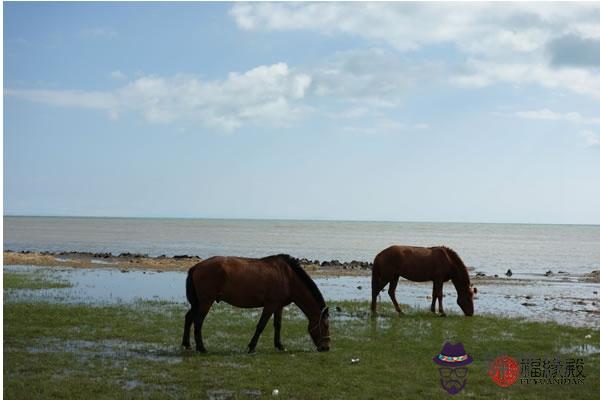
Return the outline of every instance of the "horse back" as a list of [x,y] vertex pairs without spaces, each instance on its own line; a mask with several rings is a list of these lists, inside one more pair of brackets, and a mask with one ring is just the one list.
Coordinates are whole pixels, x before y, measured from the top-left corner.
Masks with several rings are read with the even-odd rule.
[[388,247],[377,255],[374,262],[374,272],[379,273],[382,277],[390,279],[398,275],[412,281],[420,282],[436,280],[446,281],[451,278],[452,266],[444,249],[440,247],[431,247],[399,246],[398,245]]
[[193,267],[191,272],[194,284],[199,297],[208,300],[224,301],[238,307],[261,307],[272,301],[283,302],[289,297],[289,275],[285,265],[269,263],[256,259],[237,257],[222,257],[218,256],[205,260]]

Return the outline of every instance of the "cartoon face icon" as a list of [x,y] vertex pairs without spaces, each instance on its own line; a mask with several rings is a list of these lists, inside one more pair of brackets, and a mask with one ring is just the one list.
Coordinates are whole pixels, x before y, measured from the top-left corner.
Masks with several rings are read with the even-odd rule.
[[465,387],[468,373],[467,365],[472,363],[473,359],[466,352],[463,345],[459,343],[453,345],[447,341],[443,347],[441,353],[432,359],[439,367],[440,382],[443,389],[452,395],[459,393]]

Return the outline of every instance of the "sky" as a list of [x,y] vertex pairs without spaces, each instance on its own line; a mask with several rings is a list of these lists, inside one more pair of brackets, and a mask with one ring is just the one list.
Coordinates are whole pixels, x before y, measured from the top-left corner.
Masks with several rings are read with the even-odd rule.
[[55,215],[163,217],[317,219],[600,224],[600,3],[4,3],[4,194],[4,215]]

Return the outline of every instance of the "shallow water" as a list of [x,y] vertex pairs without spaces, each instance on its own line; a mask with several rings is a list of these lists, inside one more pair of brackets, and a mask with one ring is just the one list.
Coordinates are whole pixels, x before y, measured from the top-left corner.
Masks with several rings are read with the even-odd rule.
[[[487,313],[504,316],[523,317],[531,320],[552,321],[577,326],[586,326],[600,330],[600,284],[579,282],[542,277],[536,280],[523,280],[512,282],[475,282],[479,292],[475,300],[476,313]],[[58,278],[71,282],[74,287],[39,290],[9,290],[4,298],[4,302],[39,300],[73,303],[107,304],[128,303],[140,300],[159,300],[186,303],[185,290],[186,272],[159,272],[134,270],[124,273],[116,269],[101,269],[51,268],[28,266],[4,266],[7,271],[42,271]],[[341,277],[323,277],[314,279],[333,310],[336,301],[351,300],[371,300],[369,276],[345,276]],[[400,280],[397,290],[397,298],[400,303],[427,310],[431,303],[431,283],[421,284]],[[456,293],[452,284],[445,284],[444,308],[446,312],[461,313],[456,301]],[[390,302],[386,289],[379,295],[379,302]],[[523,303],[532,304],[526,307]]]

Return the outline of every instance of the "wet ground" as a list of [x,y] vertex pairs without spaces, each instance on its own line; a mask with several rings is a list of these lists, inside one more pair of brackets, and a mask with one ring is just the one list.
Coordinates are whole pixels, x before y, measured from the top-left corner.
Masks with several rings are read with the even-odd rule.
[[[475,301],[476,313],[485,313],[513,317],[522,317],[530,320],[553,321],[568,325],[600,328],[600,284],[581,282],[575,277],[556,275],[550,277],[529,275],[517,279],[483,280],[473,279],[479,291]],[[11,290],[3,296],[5,302],[36,300],[76,303],[107,304],[132,302],[140,299],[185,302],[185,272],[166,272],[108,269],[51,268],[17,265],[4,267],[4,271],[27,272],[41,271],[74,284],[69,288],[34,290]],[[344,276],[340,277],[321,277],[314,279],[329,303],[342,300],[370,300],[370,276]],[[410,282],[400,279],[397,290],[398,302],[417,308],[428,309],[431,302],[431,284],[422,284]],[[448,312],[461,312],[456,303],[456,293],[452,283],[445,283],[444,309]],[[380,301],[390,302],[387,291],[383,291],[379,297]]]

